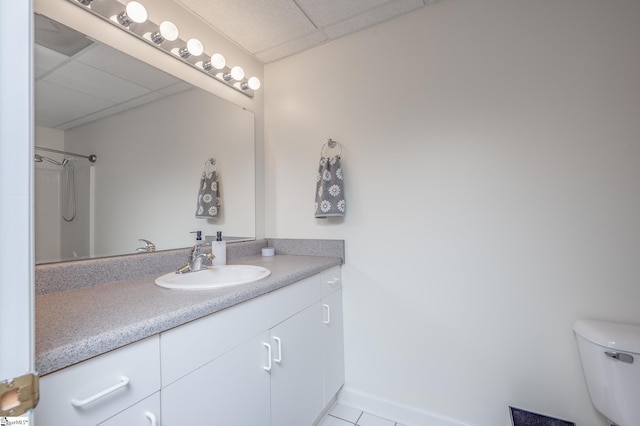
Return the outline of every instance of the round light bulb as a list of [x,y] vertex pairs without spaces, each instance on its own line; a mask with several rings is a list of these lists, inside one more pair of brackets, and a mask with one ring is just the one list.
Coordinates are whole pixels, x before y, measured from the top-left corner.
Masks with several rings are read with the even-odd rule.
[[187,45],[187,49],[190,54],[194,56],[199,56],[203,53],[204,49],[202,43],[198,40],[193,38],[188,40]]
[[133,22],[138,23],[144,23],[147,19],[148,16],[145,8],[140,2],[132,1],[127,4],[125,9],[127,15]]
[[244,77],[244,70],[239,66],[234,66],[231,70],[230,74],[233,79],[237,81],[241,81]]
[[257,90],[260,88],[261,84],[260,79],[256,77],[250,77],[248,80],[247,84],[249,88],[253,90]]
[[163,21],[159,26],[159,31],[161,36],[165,39],[169,41],[175,41],[178,37],[179,33],[177,28],[172,22],[168,21]]
[[211,56],[211,64],[215,69],[220,70],[224,68],[226,64],[226,60],[225,60],[224,56],[218,53],[215,53],[215,54]]

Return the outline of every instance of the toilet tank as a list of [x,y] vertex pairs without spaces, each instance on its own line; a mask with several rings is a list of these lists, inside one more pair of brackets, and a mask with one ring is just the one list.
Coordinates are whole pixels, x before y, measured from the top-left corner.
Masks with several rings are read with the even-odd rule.
[[591,320],[580,320],[575,323],[574,327],[584,374],[592,403],[603,415],[618,426],[635,426],[640,425],[640,326],[625,324]]

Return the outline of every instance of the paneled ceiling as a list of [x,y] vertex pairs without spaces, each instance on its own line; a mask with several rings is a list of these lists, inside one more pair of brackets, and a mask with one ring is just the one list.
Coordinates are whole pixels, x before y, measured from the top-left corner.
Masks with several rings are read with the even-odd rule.
[[36,15],[35,20],[34,72],[35,76],[35,125],[65,130],[172,95],[191,88],[191,86],[172,76],[110,47],[94,42],[82,34],[40,15]]
[[[64,130],[186,90],[192,87],[167,74],[106,46],[98,44],[69,28],[37,14],[35,21],[35,69],[36,125]],[[430,5],[443,0],[174,0],[264,63],[270,63],[346,35]]]
[[264,63],[269,63],[314,47],[318,45],[435,3],[442,0],[214,0],[175,0],[181,5],[206,22],[260,60]]

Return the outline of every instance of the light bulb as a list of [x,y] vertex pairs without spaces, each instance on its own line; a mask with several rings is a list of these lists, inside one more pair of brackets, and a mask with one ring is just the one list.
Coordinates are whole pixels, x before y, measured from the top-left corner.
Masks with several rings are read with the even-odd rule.
[[244,90],[249,89],[254,90],[254,91],[259,89],[261,85],[259,78],[255,77],[250,77],[247,82],[242,84],[241,87]]
[[255,77],[250,77],[248,81],[248,85],[250,89],[254,90],[258,90],[261,86],[261,82],[259,78]]
[[217,53],[211,56],[211,63],[214,68],[219,70],[224,68],[226,64],[226,61],[223,55]]
[[190,56],[199,56],[203,53],[204,49],[202,43],[198,40],[193,38],[188,40],[186,47],[179,50],[179,54],[184,60]]
[[203,44],[198,40],[193,38],[188,40],[187,45],[187,49],[191,55],[196,56],[200,56],[203,52],[204,51]]
[[244,77],[244,70],[239,66],[234,66],[231,70],[230,74],[233,79],[237,81],[241,81]]
[[140,3],[135,1],[130,1],[126,6],[124,12],[120,13],[117,17],[119,23],[125,27],[129,27],[133,23],[144,23],[147,19],[147,12],[144,6]]
[[160,44],[166,40],[171,41],[175,41],[178,37],[178,30],[176,26],[172,22],[168,21],[163,21],[159,26],[158,31],[152,34],[151,38],[156,44]]
[[224,68],[226,63],[226,61],[224,57],[220,54],[216,53],[217,54],[212,55],[209,61],[204,62],[203,65],[202,65],[205,71],[210,71],[215,68],[216,70],[220,70]]

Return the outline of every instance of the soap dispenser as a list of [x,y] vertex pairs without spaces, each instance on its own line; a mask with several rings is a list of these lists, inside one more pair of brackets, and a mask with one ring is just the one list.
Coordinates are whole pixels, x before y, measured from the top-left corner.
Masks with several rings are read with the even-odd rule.
[[202,231],[193,231],[189,233],[196,234],[196,238],[195,243],[196,245],[201,244],[202,244]]
[[226,241],[222,241],[222,232],[218,231],[217,233],[216,240],[211,243],[212,248],[212,252],[215,256],[212,260],[212,265],[226,265]]

